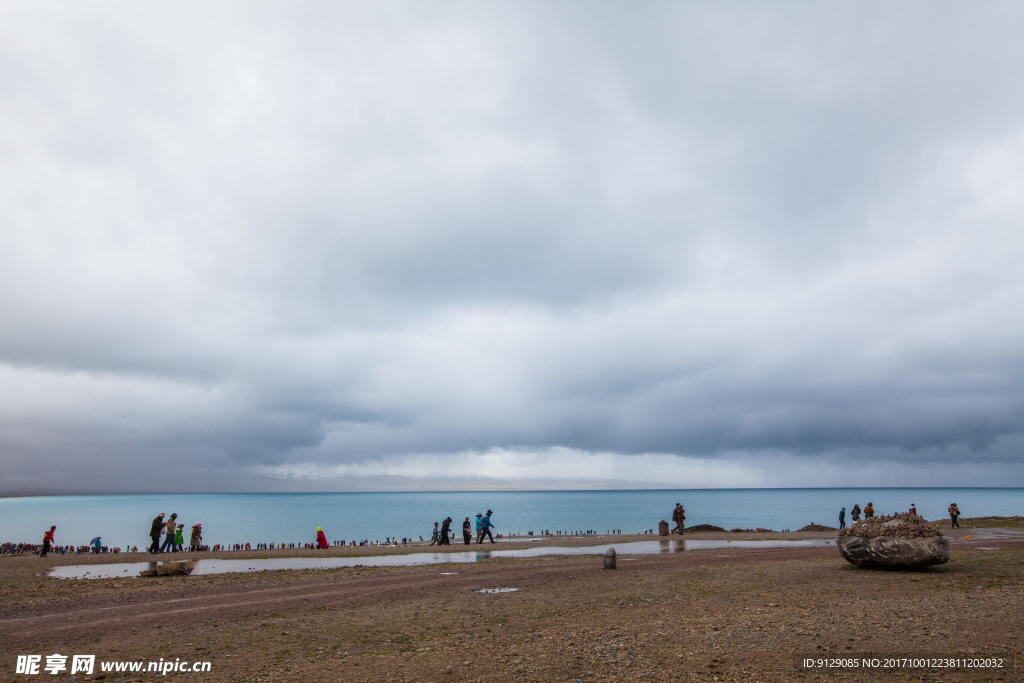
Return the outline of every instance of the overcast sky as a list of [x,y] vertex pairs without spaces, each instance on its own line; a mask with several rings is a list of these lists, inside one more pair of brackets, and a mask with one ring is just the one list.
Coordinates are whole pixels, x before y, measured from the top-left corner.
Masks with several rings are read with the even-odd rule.
[[0,493],[805,486],[1024,485],[1024,6],[1014,2],[752,2],[68,3],[14,0],[0,9]]

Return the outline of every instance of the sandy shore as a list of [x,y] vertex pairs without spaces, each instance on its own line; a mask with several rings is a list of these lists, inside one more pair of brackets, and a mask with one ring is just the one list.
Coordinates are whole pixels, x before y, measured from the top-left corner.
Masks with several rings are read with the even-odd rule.
[[[54,680],[211,681],[349,681],[804,680],[1024,680],[1024,534],[1020,528],[965,528],[951,533],[951,562],[923,572],[880,572],[855,569],[840,558],[836,548],[718,549],[655,555],[620,556],[617,571],[602,570],[600,556],[536,558],[408,567],[260,572],[156,579],[58,580],[45,576],[56,565],[149,560],[149,555],[0,557],[0,649],[6,654],[4,680],[33,680],[14,674],[16,654],[94,653],[99,661],[210,661],[210,673],[64,675]],[[866,657],[1002,658],[1003,668],[892,669],[885,671],[847,668],[823,672],[801,667],[802,659],[857,659]],[[652,540],[651,536],[595,537],[484,544],[495,549]],[[686,540],[834,538],[832,532],[771,534],[687,533]],[[312,555],[309,550],[202,553],[203,557],[250,558]],[[424,544],[401,549],[332,549],[321,553],[339,555],[424,552]],[[519,588],[508,593],[480,593],[492,588]]]

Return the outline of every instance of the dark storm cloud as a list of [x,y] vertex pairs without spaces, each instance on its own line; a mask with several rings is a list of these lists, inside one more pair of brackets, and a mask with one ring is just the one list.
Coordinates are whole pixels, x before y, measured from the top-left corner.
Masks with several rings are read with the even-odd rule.
[[175,489],[673,485],[846,484],[845,461],[872,463],[906,483],[1024,483],[1024,341],[1020,178],[1024,172],[1024,51],[1016,34],[1022,12],[1008,5],[863,4],[769,6],[517,4],[370,7],[306,3],[279,10],[249,4],[179,7],[173,12],[113,2],[96,8],[8,7],[0,11],[0,114],[0,211],[0,446],[6,492],[58,490],[152,490],[155,470]]

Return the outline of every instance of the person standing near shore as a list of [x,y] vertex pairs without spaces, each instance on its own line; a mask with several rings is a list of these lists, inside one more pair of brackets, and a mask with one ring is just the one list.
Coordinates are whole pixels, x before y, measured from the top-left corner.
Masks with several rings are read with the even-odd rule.
[[326,537],[321,527],[317,527],[317,532],[316,536],[317,546],[318,549],[327,549],[328,545]]
[[452,521],[450,516],[444,519],[441,527],[439,544],[450,545],[450,525]]
[[875,511],[871,502],[869,501],[864,509],[864,515],[865,519],[869,519],[874,517],[874,513]]
[[840,529],[844,529],[846,526],[845,522],[846,508],[842,506],[841,512],[840,510],[839,517]]
[[485,536],[489,538],[492,543],[496,543],[495,542],[490,530],[495,527],[491,524],[490,519],[491,514],[493,514],[491,510],[487,510],[486,514],[482,519],[480,524],[481,532],[478,544],[482,544],[483,539]]
[[477,512],[475,522],[476,539],[479,545],[482,539],[482,514]]
[[439,545],[439,536],[438,523],[435,522],[434,527],[432,532],[431,541],[429,545]]
[[917,515],[916,504],[912,503],[909,509],[909,513],[913,515]]
[[168,552],[173,551],[176,527],[176,513],[172,513],[166,524],[165,539],[160,549],[163,552]]
[[857,522],[860,521],[861,511],[859,504],[855,504],[851,511],[851,517],[853,522]]
[[162,511],[152,522],[150,534],[152,541],[151,545],[147,551],[155,554],[160,552],[160,538],[164,525],[164,514]]
[[672,519],[676,524],[672,531],[681,535],[684,533],[685,515],[685,511],[681,503],[677,503],[672,515]]
[[55,525],[44,533],[40,557],[46,557],[54,540],[54,533],[56,529]]
[[472,538],[472,526],[469,517],[466,517],[462,527],[464,542],[465,545],[470,545]]
[[202,544],[202,535],[201,537],[202,530],[201,523],[197,522],[192,528],[190,540],[190,551],[198,551]]
[[948,510],[951,520],[951,528],[955,527],[960,528],[958,521],[960,515],[960,511],[956,503],[954,502],[949,505]]
[[183,549],[183,534],[184,524],[178,524],[175,531],[174,540],[174,552],[181,552]]

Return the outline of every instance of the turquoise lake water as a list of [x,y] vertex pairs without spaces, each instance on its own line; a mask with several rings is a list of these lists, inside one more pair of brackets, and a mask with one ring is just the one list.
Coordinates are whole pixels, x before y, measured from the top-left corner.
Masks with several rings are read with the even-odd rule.
[[878,515],[907,510],[912,502],[926,519],[942,519],[950,502],[956,501],[965,517],[1024,514],[1024,489],[940,488],[881,488],[873,489],[756,489],[482,492],[213,494],[24,497],[0,499],[0,541],[41,543],[43,531],[57,524],[56,541],[62,545],[81,545],[100,535],[107,546],[148,546],[150,523],[158,512],[177,513],[188,534],[193,523],[202,522],[206,544],[313,542],[317,526],[323,527],[328,540],[382,540],[386,537],[429,538],[433,524],[451,515],[457,536],[463,519],[492,508],[496,533],[538,533],[544,530],[596,530],[601,535],[614,528],[630,534],[657,527],[659,520],[670,520],[676,501],[685,504],[688,526],[705,523],[727,528],[797,529],[812,522],[836,527],[839,508],[873,502]]

